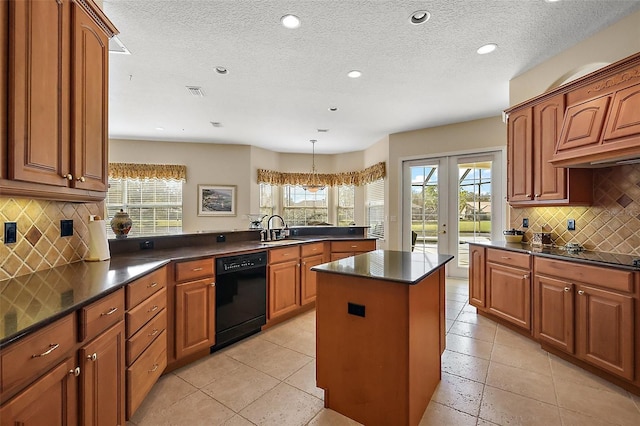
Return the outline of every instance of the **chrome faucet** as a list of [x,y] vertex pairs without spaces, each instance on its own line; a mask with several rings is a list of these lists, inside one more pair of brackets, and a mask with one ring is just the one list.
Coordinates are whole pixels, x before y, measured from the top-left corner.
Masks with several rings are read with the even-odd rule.
[[272,236],[271,221],[275,216],[281,219],[282,225],[282,226],[286,228],[286,224],[284,220],[281,216],[276,214],[269,217],[267,221],[266,238],[267,241],[278,239],[277,237],[276,239],[275,232]]

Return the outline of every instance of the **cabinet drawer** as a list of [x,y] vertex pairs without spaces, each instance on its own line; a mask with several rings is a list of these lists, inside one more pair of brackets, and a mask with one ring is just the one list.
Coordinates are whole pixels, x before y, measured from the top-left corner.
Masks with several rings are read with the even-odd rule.
[[124,290],[121,289],[103,298],[80,310],[80,332],[79,341],[92,338],[124,318],[125,305],[124,296]]
[[76,343],[75,315],[71,314],[38,331],[3,350],[0,357],[1,373],[0,386],[3,392],[21,382],[31,381],[52,367],[63,358],[69,355]]
[[311,244],[302,245],[301,248],[301,257],[305,257],[314,255],[323,254],[324,250],[324,243],[313,243]]
[[126,305],[128,311],[140,303],[145,300],[152,294],[160,290],[161,288],[166,287],[166,268],[163,267],[142,277],[127,285],[126,290]]
[[214,259],[211,258],[181,262],[175,264],[175,281],[179,282],[184,281],[189,281],[214,276]]
[[167,363],[166,345],[166,331],[163,331],[158,337],[126,371],[127,385],[127,418],[131,418],[134,413],[140,405],[152,387],[156,382],[166,367]]
[[134,308],[126,313],[126,335],[128,339],[135,334],[138,330],[152,318],[157,315],[160,311],[166,307],[166,289],[162,287],[162,289]]
[[523,253],[517,253],[512,251],[495,249],[488,248],[486,251],[486,258],[488,262],[500,263],[509,266],[521,268],[528,270],[530,270],[530,255]]
[[162,309],[159,313],[132,336],[126,343],[126,363],[129,367],[151,343],[166,329],[167,325],[166,309]]
[[331,252],[363,252],[372,251],[376,249],[376,244],[375,240],[352,240],[348,241],[331,241]]
[[289,247],[274,249],[269,250],[269,263],[276,263],[284,261],[289,261],[295,259],[299,257],[300,250],[299,246],[292,246],[294,247]]
[[562,278],[567,281],[573,281],[581,283],[590,284],[600,287],[626,292],[634,292],[634,287],[633,272],[609,268],[587,265],[545,258],[535,257],[535,273],[554,276]]

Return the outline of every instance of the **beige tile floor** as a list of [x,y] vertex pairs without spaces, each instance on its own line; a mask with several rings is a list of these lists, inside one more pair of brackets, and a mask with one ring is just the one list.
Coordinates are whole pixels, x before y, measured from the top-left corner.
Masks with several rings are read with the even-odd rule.
[[[467,281],[449,279],[447,283],[447,348],[442,358],[442,380],[423,416],[421,425],[551,425],[573,426],[602,425],[640,425],[640,398],[541,350],[537,344],[483,317],[477,316],[474,308],[468,305]],[[315,312],[311,311],[236,344],[197,362],[161,377],[128,425],[279,425],[358,425],[353,421],[323,406],[323,392],[315,386]]]

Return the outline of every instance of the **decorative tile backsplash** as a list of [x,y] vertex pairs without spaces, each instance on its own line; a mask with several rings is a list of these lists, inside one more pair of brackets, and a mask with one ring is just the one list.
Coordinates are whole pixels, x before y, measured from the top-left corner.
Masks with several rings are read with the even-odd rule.
[[[541,232],[542,226],[547,224],[551,229],[552,235],[557,245],[563,245],[568,242],[578,243],[589,249],[622,254],[640,255],[640,165],[625,165],[594,170],[594,206],[585,207],[514,208],[510,208],[510,226],[517,229],[522,229],[522,218],[529,218],[529,226],[525,234],[525,240],[530,241],[534,232]],[[567,231],[567,219],[576,219],[576,231]]]
[[[12,244],[4,244],[4,240],[0,242],[0,280],[14,277],[82,260],[87,253],[89,235],[87,226],[89,215],[104,215],[104,203],[71,203],[37,200],[0,197],[0,224],[2,224],[0,239],[3,239],[4,222],[17,222],[17,242]],[[60,237],[60,223],[62,219],[73,219],[73,236]]]

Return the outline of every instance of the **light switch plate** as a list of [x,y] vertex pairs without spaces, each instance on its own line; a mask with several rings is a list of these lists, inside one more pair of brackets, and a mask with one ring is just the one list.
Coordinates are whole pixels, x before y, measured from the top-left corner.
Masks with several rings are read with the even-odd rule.
[[529,219],[527,218],[523,218],[522,227],[524,228],[528,228],[529,224]]
[[73,234],[73,220],[60,220],[61,237],[65,237],[74,235]]
[[567,229],[570,231],[575,231],[576,227],[575,220],[573,219],[568,219],[567,224]]

